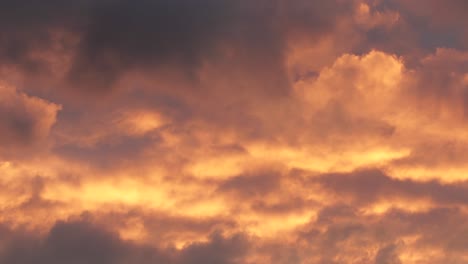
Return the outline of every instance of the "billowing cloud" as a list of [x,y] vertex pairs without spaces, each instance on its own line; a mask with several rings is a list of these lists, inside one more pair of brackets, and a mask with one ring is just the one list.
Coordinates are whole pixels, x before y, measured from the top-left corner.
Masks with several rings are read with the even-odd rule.
[[45,263],[174,264],[203,263],[405,264],[466,262],[468,186],[468,125],[468,55],[463,1],[337,0],[330,1],[282,0],[179,0],[37,1],[0,1],[0,232],[0,263],[13,264]]

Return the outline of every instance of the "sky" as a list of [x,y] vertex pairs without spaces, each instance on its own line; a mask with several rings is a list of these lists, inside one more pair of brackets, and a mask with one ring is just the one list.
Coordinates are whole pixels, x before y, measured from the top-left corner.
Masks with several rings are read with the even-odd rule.
[[462,0],[41,0],[0,0],[0,264],[426,264],[468,264],[468,16],[468,1]]

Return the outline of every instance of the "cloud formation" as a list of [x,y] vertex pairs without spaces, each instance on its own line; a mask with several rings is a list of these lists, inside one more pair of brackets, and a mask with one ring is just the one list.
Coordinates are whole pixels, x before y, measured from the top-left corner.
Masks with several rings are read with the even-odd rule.
[[158,249],[150,246],[140,245],[121,240],[117,235],[85,221],[73,221],[71,222],[59,222],[54,225],[45,238],[39,239],[30,235],[10,230],[3,230],[4,242],[3,251],[0,257],[3,263],[17,263],[21,264],[40,263],[83,263],[96,264],[101,263],[105,264],[124,263],[173,263],[184,264],[205,262],[216,263],[237,263],[245,254],[248,243],[247,238],[241,235],[236,235],[227,239],[218,233],[214,233],[207,243],[195,243],[187,246],[180,250],[174,248]]
[[10,87],[6,85],[0,85],[0,143],[2,146],[1,154],[9,156],[15,152],[18,148],[27,148],[39,144],[44,141],[49,134],[51,127],[55,124],[57,114],[61,106],[36,97],[29,96],[24,93],[17,91],[14,87]]
[[0,1],[0,252],[0,263],[12,264],[49,263],[95,264],[198,263],[263,263],[286,264],[353,263],[372,264],[465,263],[467,259],[467,171],[468,55],[463,1],[337,0],[199,0],[150,0]]

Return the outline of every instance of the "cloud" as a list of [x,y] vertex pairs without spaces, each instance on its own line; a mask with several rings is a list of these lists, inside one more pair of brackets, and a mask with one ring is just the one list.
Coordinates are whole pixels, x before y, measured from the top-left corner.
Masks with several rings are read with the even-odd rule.
[[[125,74],[136,71],[156,70],[162,72],[175,71],[189,80],[199,80],[198,73],[207,62],[228,69],[226,63],[230,65],[232,77],[242,74],[246,79],[257,79],[256,89],[282,95],[286,92],[287,81],[282,64],[287,40],[292,33],[311,36],[322,34],[334,26],[336,18],[352,11],[354,2],[339,5],[332,1],[322,1],[311,3],[302,0],[273,2],[267,1],[221,1],[205,0],[195,3],[183,0],[173,1],[160,0],[135,2],[124,0],[98,2],[81,0],[71,4],[56,3],[52,0],[38,5],[32,2],[24,5],[2,2],[2,29],[8,36],[0,41],[0,53],[4,59],[4,65],[12,66],[31,73],[37,72],[48,73],[52,78],[63,77],[67,83],[90,92],[109,91]],[[44,54],[50,54],[57,57],[51,64],[50,58],[44,59]],[[63,76],[56,76],[57,63],[65,66],[57,71]],[[255,76],[250,74],[255,69]],[[276,71],[276,75],[269,74]]]
[[[351,214],[346,214],[327,222],[312,221],[298,232],[298,240],[293,244],[302,260],[314,263],[400,263],[424,261],[431,259],[432,263],[443,263],[449,259],[455,261],[462,261],[466,255],[466,250],[460,250],[457,245],[463,244],[466,225],[462,223],[464,215],[460,210],[440,207],[423,212],[411,212],[395,209],[383,214],[367,214],[356,210]],[[450,228],[442,230],[439,226],[444,226],[447,222],[453,223]],[[334,207],[343,207],[338,204]]]
[[421,67],[415,72],[413,82],[410,83],[410,88],[414,96],[429,103],[440,112],[446,109],[459,116],[466,117],[466,71],[468,68],[468,55],[464,52],[460,50],[439,48],[433,53],[424,58],[421,62]]
[[392,244],[387,246],[380,249],[379,250],[376,256],[375,263],[376,264],[400,264],[402,263],[398,256],[397,251],[397,246]]
[[438,204],[456,204],[463,205],[468,202],[468,197],[465,197],[466,189],[466,182],[460,182],[449,184],[444,184],[435,180],[427,182],[420,182],[408,179],[406,180],[395,179],[378,170],[365,170],[346,174],[330,174],[321,176],[316,181],[324,187],[339,195],[349,196],[362,203],[372,203],[380,200],[400,198],[409,200],[428,199]]
[[9,85],[0,85],[0,262],[24,264],[141,263],[275,263],[400,264],[466,262],[467,151],[467,51],[463,12],[466,5],[460,1],[340,0],[236,0],[120,0],[59,2],[55,0],[12,2],[0,0],[0,79]]
[[49,134],[51,127],[55,124],[57,113],[62,107],[36,97],[29,96],[24,93],[17,91],[15,88],[1,84],[0,89],[0,144],[2,144],[2,154],[6,156],[9,152],[14,155],[15,150],[36,145],[44,141]]
[[263,174],[257,175],[246,175],[236,176],[227,180],[219,186],[219,191],[224,192],[235,192],[244,197],[261,196],[266,195],[271,192],[275,191],[279,188],[280,184],[279,180],[280,176],[275,173],[277,172],[264,172]]
[[3,263],[16,263],[20,264],[41,263],[47,264],[64,263],[112,264],[123,263],[165,263],[184,264],[205,262],[222,264],[239,263],[247,251],[248,241],[246,237],[240,234],[229,237],[225,237],[218,233],[214,233],[207,242],[190,244],[179,250],[174,248],[160,249],[149,246],[136,244],[127,241],[121,240],[117,234],[108,231],[85,221],[74,221],[70,222],[57,222],[46,236],[42,238],[17,231],[3,230],[0,258]]

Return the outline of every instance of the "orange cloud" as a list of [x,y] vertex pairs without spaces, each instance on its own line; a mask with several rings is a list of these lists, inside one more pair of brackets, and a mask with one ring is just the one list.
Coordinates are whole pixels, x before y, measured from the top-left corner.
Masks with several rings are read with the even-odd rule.
[[318,263],[368,264],[393,263],[465,263],[467,256],[467,153],[468,57],[462,11],[465,4],[455,0],[446,2],[385,0],[293,0],[265,1],[261,0],[135,1],[128,0],[99,2],[78,0],[73,3],[44,0],[39,4],[0,3],[0,79],[9,84],[0,84],[0,264],[86,263],[94,264],[147,263],[189,264]]

